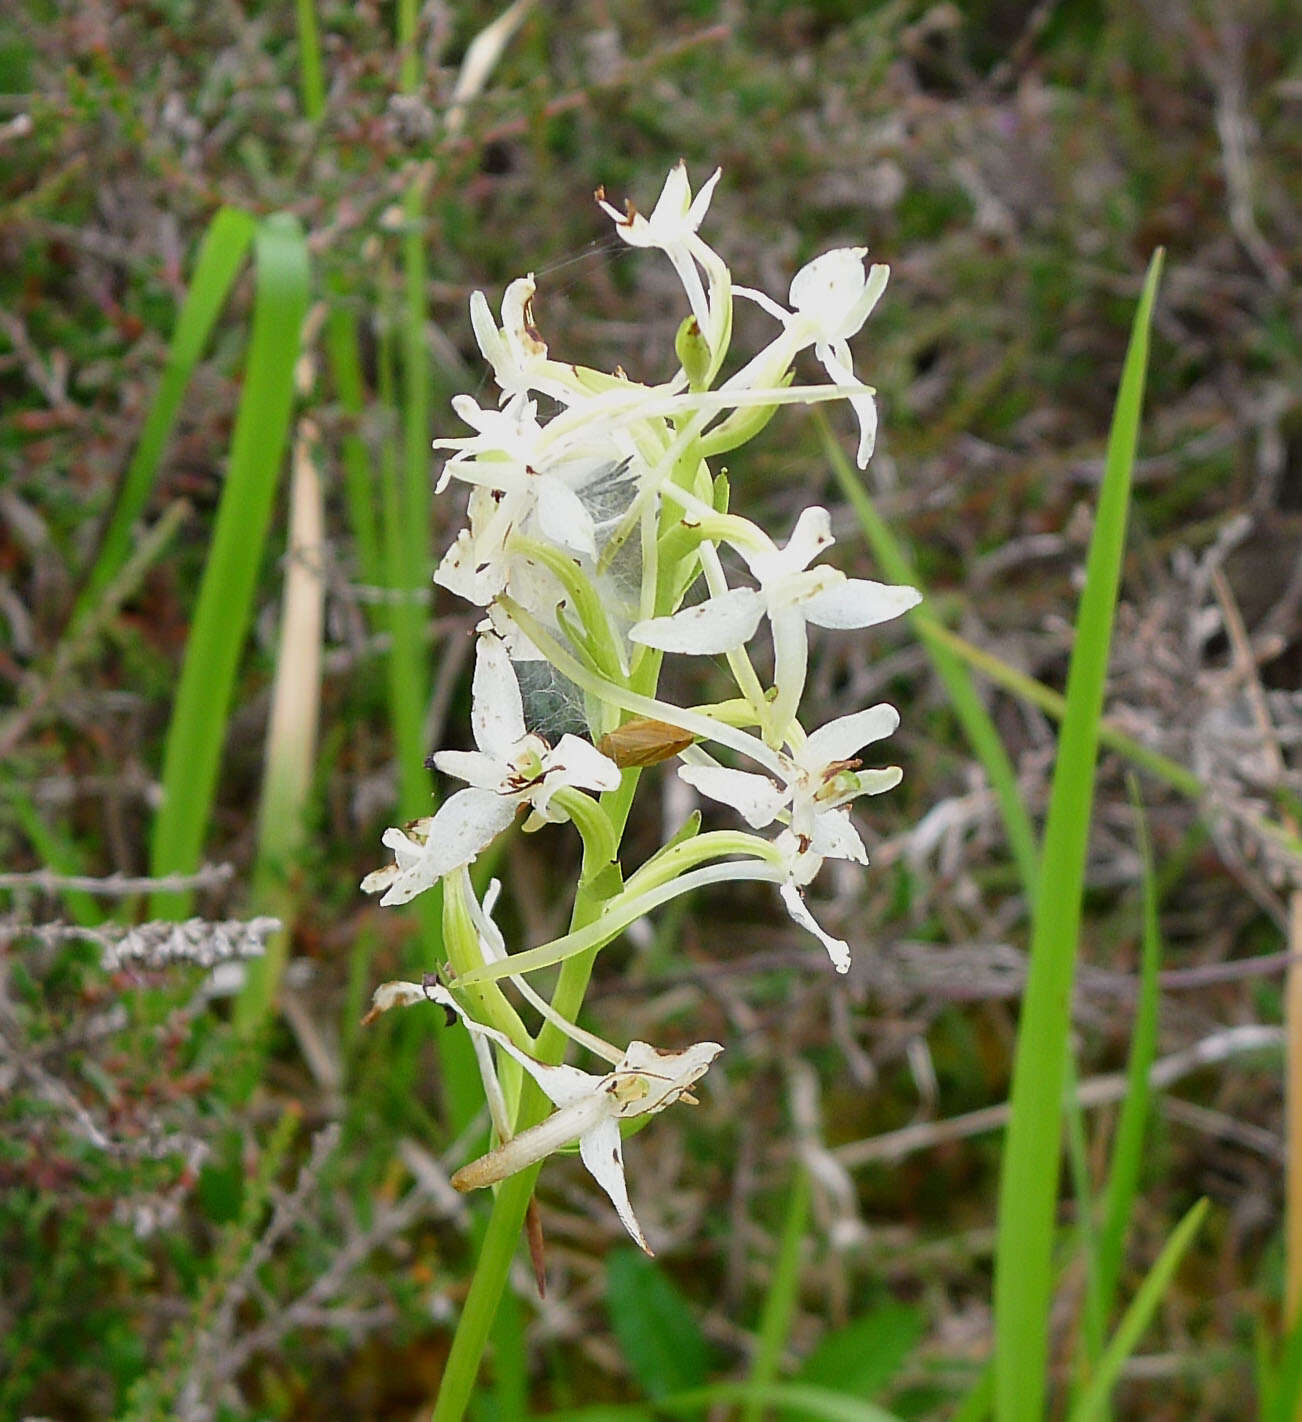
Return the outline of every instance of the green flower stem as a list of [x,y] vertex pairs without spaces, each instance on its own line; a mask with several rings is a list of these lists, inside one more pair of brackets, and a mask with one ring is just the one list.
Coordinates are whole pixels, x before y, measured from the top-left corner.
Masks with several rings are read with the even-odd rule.
[[[463,884],[454,879],[444,883],[442,902],[443,947],[447,954],[454,974],[460,975],[483,963],[477,931],[467,909],[463,893]],[[517,1012],[496,983],[469,988],[465,994],[474,1004],[474,1016],[501,1031],[523,1050],[532,1051],[534,1042]]]
[[603,601],[596,587],[586,576],[580,563],[560,549],[520,534],[512,534],[506,549],[543,565],[555,576],[573,602],[574,608],[590,640],[599,669],[607,676],[617,676],[620,665],[620,657],[615,636],[610,624]]
[[[491,1214],[483,1236],[472,1281],[452,1343],[430,1422],[460,1422],[473,1391],[482,1357],[493,1324],[542,1162],[509,1177],[498,1187]],[[552,1004],[556,1011],[571,1022],[576,1020],[584,998],[597,949],[593,947],[563,962]],[[525,1076],[517,1116],[522,1130],[544,1119],[552,1106],[531,1076]],[[601,916],[605,904],[586,879],[579,884],[571,917],[571,931],[579,930]],[[568,1039],[554,1023],[546,1021],[538,1035],[535,1055],[546,1063],[560,1062]],[[623,817],[607,821],[616,843],[623,827]]]

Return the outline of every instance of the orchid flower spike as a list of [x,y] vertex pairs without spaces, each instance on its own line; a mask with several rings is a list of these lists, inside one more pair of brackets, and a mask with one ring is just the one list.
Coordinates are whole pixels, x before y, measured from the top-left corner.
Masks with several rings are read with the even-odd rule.
[[557,1108],[548,1118],[505,1141],[452,1176],[452,1185],[463,1192],[497,1183],[577,1141],[582,1162],[611,1200],[627,1232],[648,1255],[653,1254],[629,1202],[619,1121],[656,1114],[678,1101],[694,1101],[690,1089],[723,1049],[718,1043],[702,1042],[676,1052],[663,1052],[644,1042],[634,1040],[611,1070],[600,1077],[566,1065],[547,1065],[519,1048],[503,1034],[472,1019],[448,990],[432,980],[422,984],[398,981],[381,985],[374,994],[371,1017],[390,1008],[428,1000],[456,1013],[473,1036],[488,1039],[520,1063]]
[[506,648],[497,636],[485,633],[478,640],[472,691],[472,729],[477,751],[440,751],[431,758],[435,768],[469,782],[468,787],[451,795],[434,814],[407,827],[386,829],[382,842],[394,851],[395,862],[366,876],[360,887],[369,894],[384,890],[381,905],[403,904],[474,858],[511,824],[520,805],[529,805],[540,818],[558,822],[568,817],[550,802],[555,791],[563,786],[600,791],[618,788],[622,776],[614,763],[583,739],[567,733],[553,749],[540,735],[526,731],[520,687]]
[[833,543],[828,512],[819,506],[803,510],[786,545],[780,549],[756,527],[752,544],[736,544],[760,587],[730,589],[672,615],[644,620],[630,628],[630,639],[665,651],[713,655],[741,648],[753,635],[767,614],[773,635],[775,697],[771,720],[781,734],[789,726],[804,690],[808,652],[807,623],[838,629],[862,629],[894,618],[919,603],[922,594],[910,587],[849,578],[837,568],[809,568],[809,564]]

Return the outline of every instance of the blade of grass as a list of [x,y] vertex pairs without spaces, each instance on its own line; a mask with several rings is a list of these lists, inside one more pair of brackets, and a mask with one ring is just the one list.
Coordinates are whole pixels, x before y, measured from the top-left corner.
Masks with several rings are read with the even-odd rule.
[[1100,1229],[1097,1316],[1100,1337],[1113,1308],[1124,1257],[1124,1244],[1136,1196],[1143,1157],[1144,1139],[1151,1111],[1150,1073],[1157,1053],[1161,940],[1158,919],[1158,889],[1147,825],[1138,797],[1138,787],[1132,780],[1131,793],[1137,816],[1137,832],[1143,867],[1143,921],[1140,990],[1127,1071],[1128,1087],[1118,1120],[1107,1182],[1104,1188]]
[[314,0],[296,0],[296,19],[299,48],[300,95],[304,114],[312,122],[318,122],[325,114],[325,90],[319,37]]
[[761,1422],[765,1409],[764,1393],[776,1380],[784,1347],[789,1336],[798,1296],[800,1277],[800,1251],[808,1218],[810,1199],[810,1182],[803,1164],[797,1159],[793,1173],[779,1248],[766,1296],[758,1334],[758,1344],[751,1366],[749,1382],[754,1391],[746,1400],[741,1414],[742,1422]]
[[[309,261],[302,231],[294,217],[278,214],[260,224],[255,239],[256,286],[252,330],[243,390],[232,439],[229,467],[199,594],[166,743],[162,781],[163,799],[153,827],[150,871],[156,875],[195,869],[210,816],[238,658],[251,620],[253,598],[286,441],[293,398],[293,375],[308,295]],[[150,910],[157,917],[183,917],[191,895],[156,894]]]
[[[78,874],[86,872],[80,845],[53,830],[45,823],[29,793],[5,772],[0,778],[0,787],[18,826],[32,844],[42,865],[61,874]],[[93,896],[83,890],[67,889],[60,895],[74,922],[83,927],[101,923],[106,916]]]
[[384,576],[375,511],[377,491],[367,447],[357,428],[363,415],[365,395],[359,349],[359,333],[355,313],[344,304],[342,292],[335,291],[324,329],[325,347],[340,405],[349,417],[351,425],[340,443],[345,477],[345,492],[353,535],[356,542],[358,567],[362,581],[375,589],[383,584]]
[[[996,796],[1028,902],[1034,902],[1039,867],[1035,833],[1018,786],[1016,774],[994,724],[962,662],[942,636],[939,624],[926,612],[926,602],[908,614],[914,630],[926,648],[975,756],[980,760]],[[858,517],[867,542],[886,576],[895,582],[920,587],[920,580],[903,548],[880,515],[833,434],[829,422],[820,409],[812,412],[828,458],[844,494]]]
[[1203,1198],[1191,1208],[1172,1234],[1123,1317],[1116,1333],[1107,1348],[1086,1392],[1070,1415],[1070,1422],[1088,1422],[1101,1416],[1125,1362],[1138,1344],[1179,1263],[1206,1215],[1210,1202]]
[[1041,860],[1040,890],[1033,919],[1029,966],[1018,1036],[999,1196],[994,1295],[995,1324],[996,1416],[1003,1422],[1037,1422],[1044,1416],[1054,1227],[1068,1035],[1100,719],[1112,626],[1119,583],[1148,352],[1149,329],[1162,257],[1160,250],[1150,263],[1129,342],[1111,429],[1094,532],[1091,539],[1067,687],[1067,705],[1058,750]]
[[198,249],[194,273],[177,319],[163,374],[111,517],[103,535],[95,563],[74,608],[74,624],[91,611],[131,551],[133,526],[144,510],[187,385],[255,234],[255,219],[237,208],[222,208],[213,218]]

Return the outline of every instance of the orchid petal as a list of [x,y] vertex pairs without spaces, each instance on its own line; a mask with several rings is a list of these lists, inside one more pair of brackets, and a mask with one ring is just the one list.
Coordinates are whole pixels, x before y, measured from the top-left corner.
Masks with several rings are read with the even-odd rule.
[[628,633],[631,640],[666,651],[696,654],[715,654],[739,648],[754,635],[765,609],[763,597],[755,589],[735,588],[669,616],[650,619],[635,624]]
[[891,620],[917,605],[923,599],[919,590],[903,585],[888,585],[868,580],[847,578],[836,582],[801,603],[801,613],[807,620],[821,627],[836,629],[857,629],[872,626]]
[[683,765],[678,768],[679,777],[706,796],[733,807],[754,828],[761,828],[771,823],[789,797],[789,791],[766,776],[718,766],[700,765]]
[[544,764],[559,767],[564,784],[585,790],[610,791],[619,788],[622,780],[621,772],[614,762],[584,739],[572,734],[562,736],[556,747],[545,759]]
[[614,1119],[607,1117],[583,1134],[578,1141],[581,1159],[598,1184],[610,1199],[624,1227],[641,1249],[649,1255],[654,1254],[644,1236],[632,1209],[627,1190],[622,1151],[622,1143],[619,1126]]
[[814,818],[811,851],[821,858],[833,858],[846,860],[866,866],[869,860],[866,848],[846,809],[831,809],[818,812]]
[[898,711],[887,703],[879,703],[871,708],[835,719],[812,732],[794,757],[802,767],[811,770],[839,761],[850,759],[864,746],[890,736],[898,727],[900,719]]
[[856,454],[856,464],[859,469],[865,469],[875,447],[878,422],[874,388],[863,384],[855,376],[847,348],[842,344],[835,352],[831,346],[822,345],[816,346],[816,354],[832,379],[837,385],[858,386],[861,392],[847,397],[860,427],[860,438]]
[[475,668],[472,685],[472,730],[475,742],[481,752],[500,758],[507,754],[526,733],[522,698],[517,677],[505,646],[499,637],[480,635],[477,643]]
[[[430,887],[446,874],[470,862],[513,821],[515,810],[514,802],[496,793],[478,788],[468,788],[457,792],[442,804],[430,823],[429,835],[425,844],[405,867],[399,858],[400,867],[380,902],[385,906],[404,903]],[[392,847],[394,842],[386,832],[385,843]]]
[[851,964],[850,951],[847,943],[826,933],[817,922],[807,907],[801,894],[794,884],[782,885],[780,893],[789,914],[794,922],[818,938],[826,949],[836,971],[841,974],[848,973]]

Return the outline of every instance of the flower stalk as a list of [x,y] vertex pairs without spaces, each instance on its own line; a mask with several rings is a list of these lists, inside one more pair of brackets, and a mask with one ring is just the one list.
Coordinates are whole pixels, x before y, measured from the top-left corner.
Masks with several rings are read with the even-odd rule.
[[[472,433],[443,438],[438,491],[465,486],[467,520],[440,562],[435,581],[480,609],[470,716],[475,750],[438,750],[428,764],[463,783],[432,816],[384,832],[394,861],[368,875],[361,887],[395,906],[442,884],[446,961],[419,981],[381,984],[371,1014],[422,1003],[439,1005],[474,1041],[495,1138],[488,1152],[453,1175],[458,1189],[495,1188],[496,1199],[433,1415],[444,1420],[462,1416],[540,1167],[551,1153],[576,1142],[583,1162],[634,1242],[651,1253],[625,1174],[621,1125],[686,1101],[723,1048],[714,1042],[616,1047],[577,1025],[597,953],[634,923],[677,898],[725,881],[769,882],[792,922],[822,943],[837,973],[849,970],[850,946],[821,927],[804,896],[827,859],[868,860],[850,805],[898,783],[898,768],[865,766],[861,758],[899,724],[893,707],[876,705],[808,731],[800,719],[811,636],[860,634],[917,604],[916,591],[850,577],[821,559],[834,542],[826,509],[806,507],[782,544],[730,503],[731,483],[708,462],[747,443],[786,405],[847,400],[859,427],[858,466],[865,466],[877,434],[874,390],[857,379],[849,345],[886,288],[886,267],[865,268],[862,247],[825,252],[794,275],[785,305],[734,282],[726,263],[700,236],[719,172],[693,196],[683,164],[675,166],[650,214],[597,199],[625,243],[667,256],[682,284],[687,310],[675,346],[679,367],[657,386],[553,358],[535,320],[532,274],[509,284],[497,318],[482,292],[471,297],[472,328],[501,393],[496,408],[459,395],[452,406]],[[498,887],[479,903],[466,872],[477,856],[518,820],[526,833],[579,834],[582,850],[568,931],[547,943],[512,951],[490,916]],[[746,825],[699,832],[700,813],[638,868],[621,865],[622,837],[643,772],[677,774],[712,816],[722,804]],[[678,656],[722,656],[736,692],[712,704],[676,705],[659,692],[663,659]],[[738,296],[758,304],[780,329],[720,384]],[[829,381],[797,385],[795,361],[808,349]],[[563,1063],[572,1044],[602,1063],[594,1072]],[[550,1001],[528,979],[559,965]]]

